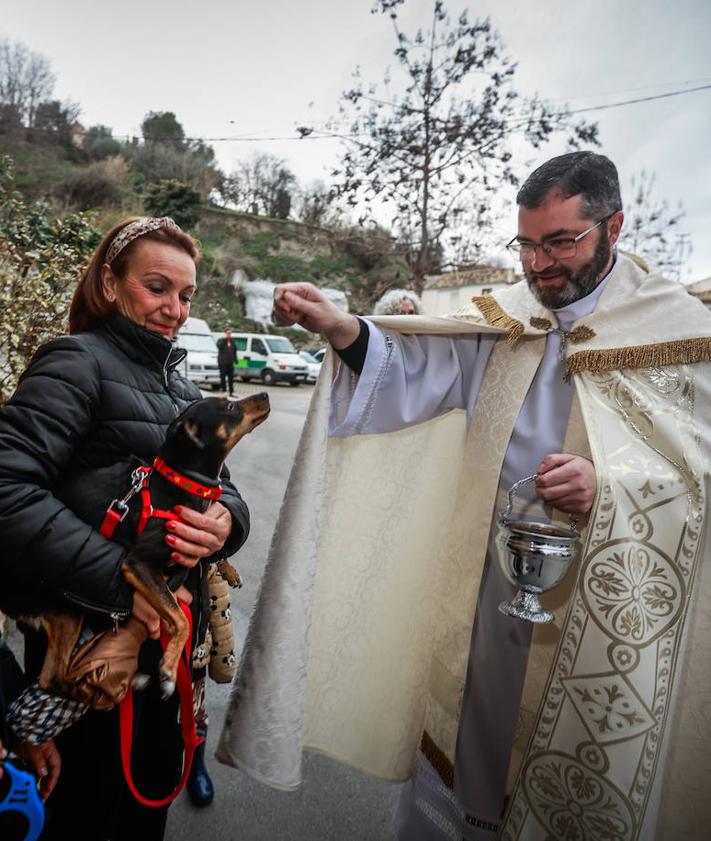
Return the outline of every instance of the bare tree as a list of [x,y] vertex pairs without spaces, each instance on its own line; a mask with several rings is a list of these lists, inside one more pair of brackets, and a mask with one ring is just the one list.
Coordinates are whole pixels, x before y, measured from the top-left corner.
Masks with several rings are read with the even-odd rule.
[[224,203],[241,211],[281,218],[287,218],[290,212],[292,200],[296,187],[296,178],[289,170],[285,161],[267,153],[257,153],[246,161],[242,161],[232,173],[224,179],[217,191]]
[[674,209],[670,208],[668,202],[655,196],[656,173],[643,170],[632,175],[630,179],[630,190],[631,200],[625,201],[625,221],[619,243],[619,248],[642,256],[657,268],[678,281],[682,280],[684,262],[691,255],[691,245],[689,233],[681,231],[681,224],[686,215],[683,205],[680,201]]
[[300,191],[296,215],[299,220],[308,224],[333,228],[342,226],[346,220],[344,209],[340,206],[335,197],[332,190],[320,181],[316,181],[308,187]]
[[430,27],[411,36],[400,29],[397,10],[406,0],[379,0],[374,11],[390,15],[396,39],[395,56],[405,83],[401,93],[390,93],[391,81],[386,73],[384,94],[374,84],[366,88],[358,76],[354,88],[344,93],[339,116],[348,123],[344,156],[333,174],[337,181],[336,191],[354,207],[388,205],[393,211],[392,225],[413,235],[405,245],[410,254],[417,292],[421,291],[430,256],[441,253],[445,232],[489,203],[501,186],[517,182],[511,163],[510,140],[520,134],[534,147],[539,147],[557,131],[567,132],[571,147],[597,143],[597,125],[573,120],[567,108],[553,108],[538,98],[524,102],[512,85],[516,66],[505,54],[502,42],[488,19],[470,22],[466,11],[451,22],[443,0],[433,0]]
[[12,42],[3,37],[0,41],[0,104],[15,111],[21,123],[27,127],[34,127],[37,110],[40,103],[50,99],[54,88],[55,78],[48,60],[40,54],[32,51],[21,42]]

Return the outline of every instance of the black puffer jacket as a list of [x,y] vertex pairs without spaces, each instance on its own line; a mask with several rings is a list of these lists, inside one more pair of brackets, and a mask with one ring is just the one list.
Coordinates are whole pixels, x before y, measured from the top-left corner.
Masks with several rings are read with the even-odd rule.
[[[67,599],[96,613],[127,615],[132,609],[132,591],[121,575],[119,563],[127,550],[97,533],[98,523],[87,523],[74,513],[96,506],[96,495],[106,504],[127,491],[128,466],[137,459],[150,463],[163,440],[168,425],[183,408],[200,397],[199,390],[174,370],[185,354],[166,339],[118,315],[100,323],[92,332],[59,338],[41,347],[23,376],[14,395],[0,414],[0,609],[34,612]],[[250,527],[247,507],[225,474],[221,501],[232,513],[234,528],[222,554],[231,555],[245,541]],[[200,574],[197,568],[188,579],[188,588],[198,595]]]

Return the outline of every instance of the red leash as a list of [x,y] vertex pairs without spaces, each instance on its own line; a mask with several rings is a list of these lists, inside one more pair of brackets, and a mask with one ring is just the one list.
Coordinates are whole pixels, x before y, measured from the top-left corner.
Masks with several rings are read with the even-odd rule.
[[[184,748],[182,777],[173,792],[160,800],[150,800],[139,793],[133,780],[131,768],[131,754],[133,731],[133,689],[128,692],[119,706],[121,757],[125,780],[129,789],[136,800],[146,807],[159,808],[169,805],[182,791],[188,779],[195,749],[205,738],[197,736],[194,716],[191,665],[192,616],[188,605],[178,599],[179,604],[188,621],[189,632],[187,641],[178,664],[177,689],[179,696],[181,732]],[[118,526],[125,518],[129,510],[128,501],[140,491],[142,504],[140,519],[136,530],[139,535],[143,532],[149,519],[154,517],[169,520],[181,519],[171,510],[156,509],[152,506],[148,479],[154,469],[175,485],[203,499],[216,500],[220,498],[221,489],[219,485],[212,487],[201,484],[179,473],[170,467],[157,456],[151,467],[139,467],[132,473],[132,486],[122,499],[114,499],[108,508],[99,530],[103,536],[110,539]],[[164,651],[168,641],[164,624],[162,624],[160,642]]]
[[[129,691],[119,706],[121,756],[124,775],[128,787],[135,799],[146,807],[159,808],[169,805],[182,791],[188,779],[195,749],[205,738],[197,736],[193,708],[193,695],[191,673],[191,659],[192,619],[189,606],[182,601],[177,600],[189,623],[189,636],[179,662],[177,678],[177,689],[179,694],[181,731],[184,747],[182,776],[177,786],[168,796],[158,800],[148,799],[139,793],[133,780],[131,768],[131,755],[133,724],[133,690]],[[168,639],[164,626],[161,627],[161,646],[165,649]]]

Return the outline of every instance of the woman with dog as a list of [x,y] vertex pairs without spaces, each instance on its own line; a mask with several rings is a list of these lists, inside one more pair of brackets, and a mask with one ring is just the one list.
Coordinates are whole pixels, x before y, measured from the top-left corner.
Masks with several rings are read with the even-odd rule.
[[[69,334],[42,345],[23,375],[15,393],[0,413],[0,524],[3,530],[3,605],[15,614],[72,605],[81,609],[93,631],[105,630],[132,616],[144,624],[149,638],[140,650],[139,671],[154,675],[161,654],[159,617],[145,598],[126,583],[120,570],[126,547],[99,534],[100,520],[88,522],[74,513],[104,506],[127,492],[126,479],[137,460],[151,464],[171,421],[201,394],[175,370],[185,353],[172,343],[190,311],[200,253],[198,243],[168,218],[130,218],[116,225],[103,239],[80,280],[70,308]],[[57,737],[62,759],[62,774],[48,805],[48,822],[41,839],[163,839],[168,807],[150,808],[134,799],[124,781],[120,757],[118,709],[106,712],[91,710]],[[249,511],[224,470],[221,496],[202,513],[183,506],[179,517],[166,521],[166,538],[174,563],[185,568],[186,580],[175,594],[190,605],[195,642],[202,640],[207,619],[205,562],[229,556],[241,546],[249,532]],[[183,745],[178,719],[178,696],[162,701],[157,679],[134,697],[132,768],[137,789],[147,798],[160,799],[170,793],[180,779]],[[39,673],[46,643],[38,633],[26,633],[26,668],[31,678]]]

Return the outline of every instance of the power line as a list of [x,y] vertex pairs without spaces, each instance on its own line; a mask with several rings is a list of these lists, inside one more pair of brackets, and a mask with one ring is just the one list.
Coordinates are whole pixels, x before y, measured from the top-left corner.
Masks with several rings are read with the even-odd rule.
[[681,86],[695,85],[697,84],[711,82],[711,78],[707,76],[680,81],[658,82],[631,88],[603,91],[585,94],[575,94],[570,96],[552,97],[547,98],[549,102],[556,102],[597,98],[603,96],[615,96],[625,94],[635,93],[646,90],[658,88],[673,87],[681,89]]
[[[366,133],[352,134],[329,132],[319,129],[314,129],[308,133],[298,133],[294,135],[270,136],[259,136],[252,134],[232,136],[212,137],[185,137],[181,138],[153,136],[146,139],[150,142],[171,143],[197,143],[240,142],[251,143],[311,140],[337,140],[352,139],[369,135]],[[628,105],[658,100],[711,89],[711,83],[695,87],[683,89],[642,97],[555,113],[552,117],[562,117],[582,113],[612,109]],[[140,138],[135,134],[112,134],[111,137],[116,140],[134,141]],[[522,112],[508,122],[523,123],[533,112]]]
[[608,104],[583,108],[572,110],[566,113],[573,114],[594,111],[606,110],[627,105],[673,97],[694,92],[711,89],[711,84],[701,86],[644,97],[637,98]]

